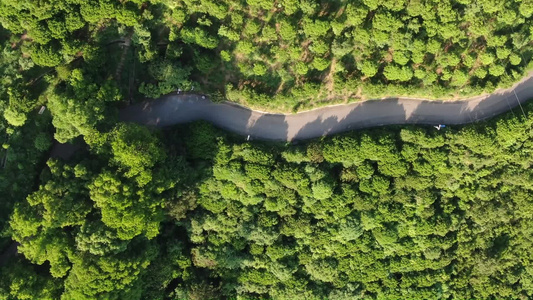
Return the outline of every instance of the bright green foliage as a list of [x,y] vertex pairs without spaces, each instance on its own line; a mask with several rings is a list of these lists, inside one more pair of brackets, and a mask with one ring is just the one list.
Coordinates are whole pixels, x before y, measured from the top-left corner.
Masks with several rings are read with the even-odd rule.
[[[58,293],[55,285],[66,283],[62,297],[69,299],[124,299],[142,299],[143,285],[138,284],[146,269],[158,255],[157,246],[146,240],[158,236],[160,224],[164,219],[163,210],[164,195],[179,194],[174,188],[180,180],[184,166],[180,159],[175,157],[167,159],[158,139],[145,128],[137,125],[123,124],[109,133],[101,134],[105,138],[92,145],[95,154],[93,159],[72,165],[53,160],[48,161],[48,167],[41,177],[42,183],[38,190],[29,195],[26,200],[18,202],[11,217],[11,237],[19,243],[18,251],[33,263],[41,265],[47,262],[50,267],[44,267],[45,272],[62,279],[49,287],[39,282],[26,281],[36,295],[41,292],[45,299],[47,293]],[[8,281],[9,287],[0,286],[0,292],[5,292],[23,299],[26,287],[17,287],[17,283]],[[136,157],[146,155],[142,164],[136,164]]]
[[29,300],[38,299],[49,300],[58,299],[61,294],[62,285],[61,280],[55,279],[48,275],[36,271],[33,266],[22,259],[15,259],[17,258],[11,260],[8,265],[4,267],[0,270],[0,278],[3,278],[0,282],[0,297],[7,299],[12,299]]
[[37,208],[42,219],[42,226],[47,227],[61,227],[81,225],[90,211],[91,206],[86,195],[86,188],[83,181],[76,181],[71,179],[76,178],[86,179],[87,174],[84,167],[80,165],[73,168],[67,165],[63,165],[56,161],[49,161],[48,165],[51,175],[54,179],[41,186],[39,190],[28,196],[27,200],[30,205]]
[[7,108],[4,112],[4,118],[10,125],[17,126],[22,126],[26,122],[27,118],[25,114],[18,111],[16,111],[11,108]]
[[133,243],[128,250],[116,255],[99,257],[90,255],[78,258],[74,260],[74,266],[65,281],[65,291],[61,298],[76,299],[141,299],[142,286],[139,281],[140,274],[144,272],[157,252],[156,248],[152,245],[146,245]]
[[451,85],[460,87],[466,84],[468,79],[468,75],[463,72],[464,71],[457,70],[453,73],[451,81]]
[[125,175],[129,177],[137,176],[150,169],[156,164],[165,159],[165,153],[160,147],[160,142],[146,127],[134,124],[121,124],[116,127],[108,134],[107,138],[110,144],[113,157],[112,162],[125,171]]
[[489,74],[490,74],[494,76],[500,76],[504,74],[505,72],[505,68],[503,66],[497,65],[491,65],[489,69]]
[[413,74],[412,70],[407,67],[399,67],[395,65],[389,65],[384,68],[384,73],[385,77],[389,80],[405,81],[409,81],[413,76]]
[[[438,98],[472,95],[492,91],[519,79],[526,71],[531,55],[531,1],[488,1],[483,2],[447,0],[407,1],[389,1],[361,0],[351,3],[308,0],[262,1],[212,1],[208,0],[146,1],[131,0],[125,1],[98,0],[20,5],[15,1],[7,1],[0,3],[0,23],[14,34],[12,44],[20,44],[20,67],[25,70],[34,66],[55,67],[64,71],[65,63],[70,63],[73,70],[79,68],[80,59],[84,83],[96,78],[92,84],[115,78],[118,90],[105,94],[107,98],[73,95],[61,88],[49,95],[58,140],[64,142],[80,135],[88,135],[91,127],[98,126],[110,112],[104,109],[103,102],[121,99],[132,101],[137,95],[156,98],[180,89],[185,92],[193,89],[258,108],[288,111],[308,108],[327,99],[400,95],[432,96]],[[13,105],[1,112],[15,127],[24,124],[29,108]],[[58,77],[66,83],[69,79],[65,72],[58,72]],[[22,93],[20,99],[33,103],[34,99]],[[89,94],[98,93],[86,85]]]
[[27,115],[29,111],[33,108],[34,102],[27,98],[22,95],[20,91],[11,87],[7,87],[7,95],[9,100],[8,105],[4,111],[3,115],[6,121],[11,125],[16,126],[20,126],[24,125],[27,120]]
[[308,71],[309,70],[307,65],[306,64],[302,62],[298,62],[295,66],[296,72],[297,74],[302,75],[306,75]]
[[261,64],[254,64],[253,71],[255,75],[260,76],[265,75],[267,73],[267,69],[265,65]]
[[112,254],[116,254],[126,250],[129,241],[119,239],[118,235],[115,230],[102,225],[102,223],[92,221],[94,222],[85,222],[79,229],[79,231],[76,235],[76,246],[77,250],[95,255],[103,256]]
[[107,81],[101,85],[98,84],[98,79],[91,74],[80,69],[76,69],[71,72],[65,88],[57,87],[54,91],[49,91],[48,100],[48,105],[53,117],[53,124],[56,129],[55,138],[59,141],[63,143],[81,135],[90,135],[95,131],[95,127],[101,123],[108,114],[106,112],[106,102],[118,101],[121,97],[120,93],[114,81]]
[[[0,150],[0,193],[2,201],[0,201],[0,228],[4,233],[6,229],[5,226],[13,209],[13,205],[23,199],[34,190],[34,183],[42,167],[42,162],[48,154],[51,144],[52,136],[50,120],[50,116],[47,112],[42,115],[36,115],[28,111],[22,112],[26,120],[25,124],[19,127],[10,127],[6,120],[0,119],[0,135],[2,146]],[[6,94],[5,86],[0,83],[0,97],[3,98]],[[4,76],[0,81],[11,81],[14,88],[15,84],[10,76]],[[7,103],[0,100],[0,111],[8,107]],[[48,198],[45,205],[50,205],[57,200]],[[0,244],[5,245],[10,240],[6,239],[0,239]],[[8,67],[2,71],[9,71]],[[51,214],[46,217],[53,217]],[[33,102],[29,101],[26,104]]]
[[[372,299],[438,298],[434,290],[443,285],[447,285],[446,296],[457,298],[516,298],[533,293],[528,283],[517,283],[517,278],[529,278],[529,274],[522,269],[522,259],[532,260],[522,249],[532,246],[522,229],[529,224],[524,202],[533,187],[520,177],[530,178],[528,153],[530,146],[532,121],[507,115],[494,121],[438,131],[421,128],[386,129],[372,130],[327,138],[319,146],[325,162],[314,163],[305,155],[318,144],[291,146],[263,154],[263,161],[254,155],[242,155],[265,148],[259,145],[232,143],[225,138],[213,162],[212,174],[198,186],[199,206],[188,221],[194,265],[221,274],[232,274],[236,276],[219,275],[225,286],[239,286],[231,295],[246,298],[258,293],[267,298],[297,298],[304,294],[313,299],[345,299],[345,295],[363,294]],[[498,275],[515,271],[516,277],[501,279]],[[477,226],[482,226],[486,229],[475,234]],[[503,208],[499,199],[508,198]]]
[[[106,0],[98,0],[77,9],[68,5],[68,19],[56,18],[54,14],[45,18],[46,28],[34,26],[31,32],[40,45],[33,47],[38,64],[53,65],[67,57],[86,56],[84,48],[88,41],[80,40],[67,47],[66,39],[57,39],[97,27],[97,22],[129,27],[133,34],[132,46],[140,76],[139,92],[153,99],[178,89],[189,90],[194,85],[209,93],[224,92],[229,83],[235,88],[226,97],[249,105],[278,110],[302,109],[326,98],[337,99],[360,92],[363,96],[408,95],[433,96],[470,95],[496,88],[518,78],[523,75],[530,57],[530,2],[526,1],[483,2],[446,0],[410,1],[383,1],[367,0],[350,3],[303,0],[267,1],[194,1],[190,0],[168,1],[126,1],[114,6]],[[22,18],[13,13],[1,19],[15,31]],[[316,91],[315,86],[326,86],[331,88]],[[384,82],[388,85],[386,89],[380,88]],[[341,84],[348,79],[352,84]],[[60,51],[47,51],[56,48]]]
[[52,161],[48,163],[50,171],[47,183],[34,193],[29,195],[26,202],[17,203],[10,222],[14,239],[22,244],[19,249],[28,259],[36,263],[41,264],[48,260],[50,262],[52,275],[59,277],[63,276],[70,269],[67,258],[72,249],[67,244],[67,237],[61,229],[83,224],[92,207],[88,198],[86,186],[87,175],[82,171],[83,165],[75,168]]
[[370,61],[364,61],[360,66],[361,71],[365,76],[372,77],[378,72],[378,69],[377,64],[374,63]]
[[521,1],[520,5],[519,10],[522,16],[529,17],[533,14],[533,2],[529,0],[523,0],[525,1]]
[[327,183],[323,182],[319,182],[315,184],[313,184],[312,189],[313,193],[313,197],[319,200],[322,200],[327,199],[331,197],[333,193],[333,187]]
[[40,2],[22,3],[15,1],[1,1],[0,6],[0,22],[2,26],[14,33],[20,34],[25,33],[33,42],[28,52],[36,64],[43,66],[56,66],[73,58],[73,54],[83,51],[83,45],[78,42],[74,49],[72,41],[78,41],[81,36],[87,36],[99,23],[114,19],[119,23],[129,26],[133,26],[139,23],[142,2],[134,1],[125,1],[118,5],[112,1],[106,0],[92,0],[94,1],[68,2]]
[[45,66],[50,67],[59,65],[62,61],[62,56],[58,53],[58,49],[55,49],[49,46],[39,45],[35,45],[31,51],[31,57],[34,63],[41,66]]
[[95,202],[95,206],[100,209],[102,216],[102,222],[111,228],[116,229],[119,239],[129,240],[136,236],[143,234],[150,238],[155,236],[158,232],[161,219],[160,200],[156,195],[152,195],[153,191],[143,188],[138,187],[109,172],[104,172],[94,179],[89,187],[91,199]]

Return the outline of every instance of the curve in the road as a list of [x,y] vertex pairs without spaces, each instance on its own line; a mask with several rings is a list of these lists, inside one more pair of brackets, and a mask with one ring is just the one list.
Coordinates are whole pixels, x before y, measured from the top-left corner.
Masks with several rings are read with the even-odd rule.
[[[470,98],[465,100],[451,101],[423,100],[408,98],[393,98],[365,101],[351,104],[331,106],[294,114],[274,114],[255,111],[230,103],[214,103],[196,94],[168,95],[156,100],[140,103],[121,110],[120,114],[121,120],[162,127],[199,120],[204,120],[224,129],[257,139],[290,141],[313,138],[354,129],[397,124],[463,124],[479,121],[513,109],[533,96],[533,77],[530,75],[509,89],[499,90],[489,95]],[[514,113],[523,114],[519,107]]]

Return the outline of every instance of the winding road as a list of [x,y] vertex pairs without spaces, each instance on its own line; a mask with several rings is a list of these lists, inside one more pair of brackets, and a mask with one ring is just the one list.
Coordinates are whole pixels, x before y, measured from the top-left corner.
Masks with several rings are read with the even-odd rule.
[[293,114],[276,114],[254,111],[238,105],[227,102],[221,103],[214,103],[197,94],[168,95],[155,100],[139,103],[121,110],[120,115],[121,120],[159,127],[164,127],[199,120],[204,120],[222,128],[245,136],[249,135],[255,139],[288,141],[308,139],[355,129],[396,124],[465,124],[485,119],[510,110],[515,114],[523,114],[520,104],[533,97],[533,72],[509,89],[498,90],[491,94],[456,101],[424,100],[409,98],[392,98],[372,100],[349,104],[330,106]]

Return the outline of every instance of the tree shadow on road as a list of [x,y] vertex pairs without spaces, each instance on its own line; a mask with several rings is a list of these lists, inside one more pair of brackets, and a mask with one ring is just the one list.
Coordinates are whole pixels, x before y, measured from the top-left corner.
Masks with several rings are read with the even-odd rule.
[[490,118],[510,110],[514,114],[523,114],[521,104],[526,101],[527,93],[523,89],[515,96],[513,91],[505,93],[499,93],[475,100],[461,101],[418,100],[395,98],[380,100],[371,100],[351,105],[347,113],[348,106],[337,106],[304,113],[309,115],[310,121],[303,124],[297,115],[289,115],[284,118],[289,128],[286,139],[290,141],[308,139],[358,129],[388,125],[414,124],[423,125],[434,125],[443,124],[456,125],[476,122]]
[[485,97],[480,97],[466,101],[448,101],[393,98],[378,100],[372,100],[347,105],[327,107],[292,115],[270,114],[252,111],[241,106],[227,103],[213,103],[194,94],[180,95],[168,95],[159,99],[127,108],[121,111],[121,120],[160,127],[200,120],[205,120],[220,128],[254,139],[286,141],[301,140],[358,129],[387,125],[414,124],[436,125],[441,124],[462,124],[480,121],[510,110],[514,113],[523,114],[516,107],[527,100],[530,92],[529,86],[533,85],[533,78],[515,85],[515,90],[503,90]]
[[[287,122],[291,125],[296,125],[290,131],[286,138],[290,141],[302,140],[359,129],[384,125],[397,124],[406,119],[407,113],[406,108],[395,99],[378,101],[366,101],[353,105],[348,112],[344,111],[347,107],[334,107],[329,110],[320,111],[313,112],[315,118],[311,121],[300,126],[298,121],[294,120],[294,116],[286,116]],[[374,116],[370,119],[369,120],[369,116]]]

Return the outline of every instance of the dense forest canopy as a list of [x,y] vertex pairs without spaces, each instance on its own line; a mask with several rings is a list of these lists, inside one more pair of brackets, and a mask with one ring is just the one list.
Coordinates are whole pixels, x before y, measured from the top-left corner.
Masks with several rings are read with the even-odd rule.
[[528,118],[511,112],[494,120],[438,131],[430,127],[391,127],[354,132],[294,145],[257,142],[243,142],[243,138],[226,134],[204,122],[155,132],[135,124],[119,124],[107,133],[98,133],[68,161],[50,158],[40,176],[38,189],[16,202],[10,218],[8,234],[19,243],[18,250],[22,255],[1,268],[0,297],[23,299],[324,299],[526,299],[533,297],[533,246],[531,238],[532,219],[533,107],[530,103],[525,109]]
[[346,100],[389,95],[423,95],[433,97],[476,94],[515,82],[529,69],[532,53],[531,42],[533,5],[530,0],[362,0],[340,1],[300,0],[259,0],[235,1],[186,0],[116,1],[111,0],[29,1],[1,0],[0,5],[0,22],[4,27],[21,37],[22,51],[40,66],[58,66],[80,57],[89,58],[100,43],[121,39],[132,45],[132,57],[147,76],[138,83],[138,90],[146,96],[157,97],[178,88],[189,89],[195,84],[216,97],[224,97],[250,105],[275,110],[288,110]]
[[212,100],[226,99],[275,110],[291,110],[352,99],[404,94],[440,97],[477,94],[518,81],[530,69],[533,0],[382,1],[254,0],[240,1],[180,0],[58,0],[54,1],[0,0],[0,283],[0,299],[485,299],[528,299],[533,297],[532,204],[533,103],[495,119],[465,126],[449,126],[439,131],[429,127],[399,126],[353,132],[297,144],[250,142],[203,123],[158,130],[118,121],[118,109],[147,97],[155,98],[179,89],[210,94]]

